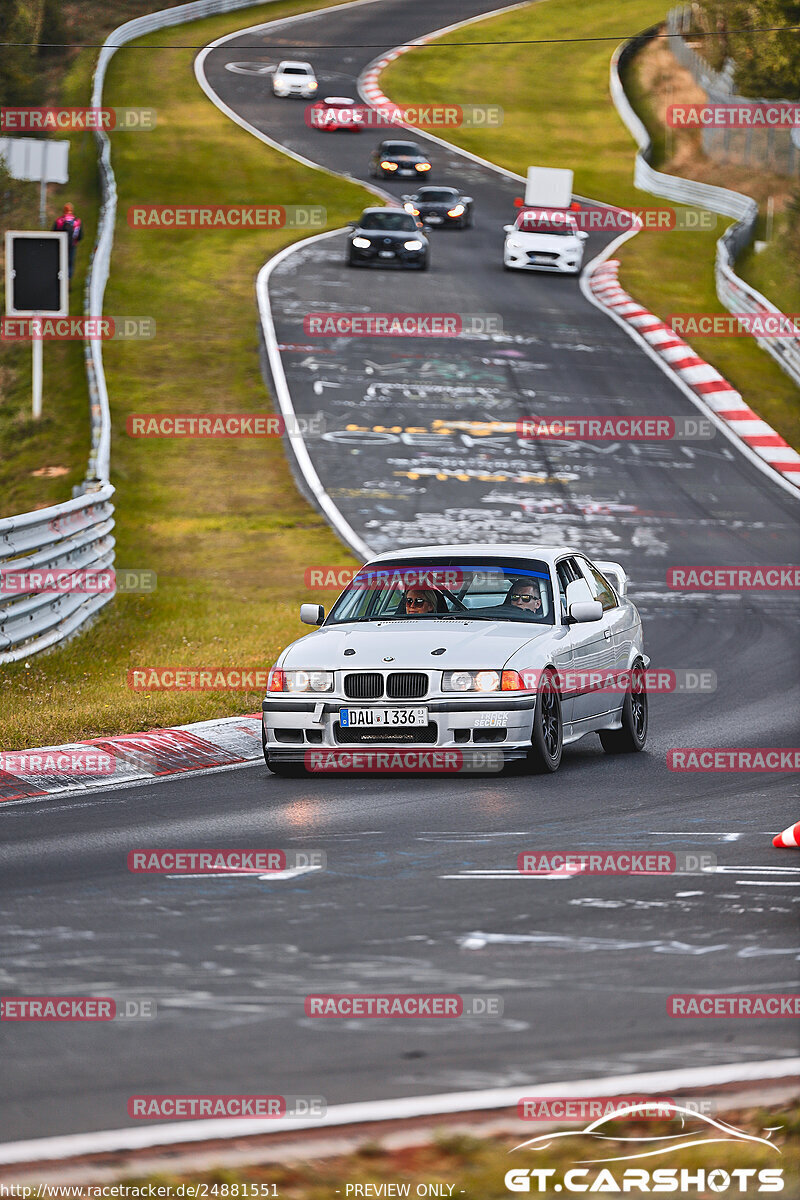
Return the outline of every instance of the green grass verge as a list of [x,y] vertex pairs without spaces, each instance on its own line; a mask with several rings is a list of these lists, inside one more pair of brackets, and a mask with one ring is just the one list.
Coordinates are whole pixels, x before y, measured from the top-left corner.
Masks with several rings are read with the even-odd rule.
[[[545,1150],[508,1152],[519,1142],[538,1135],[542,1129],[532,1124],[525,1137],[480,1139],[470,1135],[443,1133],[430,1145],[391,1152],[383,1150],[379,1144],[364,1144],[358,1154],[295,1165],[272,1165],[125,1178],[128,1187],[164,1187],[166,1196],[186,1196],[186,1189],[177,1191],[181,1184],[207,1184],[209,1200],[225,1197],[230,1200],[246,1195],[278,1195],[284,1200],[328,1200],[332,1197],[407,1193],[379,1190],[381,1185],[409,1186],[408,1196],[416,1196],[418,1185],[445,1184],[453,1187],[452,1195],[473,1200],[507,1200],[512,1193],[504,1185],[504,1175],[510,1168],[549,1169],[558,1172],[547,1182],[551,1185],[584,1162],[606,1157],[593,1140],[576,1136],[554,1141]],[[794,1105],[724,1115],[724,1119],[745,1132],[764,1138],[764,1127],[780,1127],[772,1136],[781,1153],[753,1143],[717,1143],[663,1155],[644,1162],[616,1162],[608,1165],[615,1180],[622,1180],[626,1168],[672,1168],[692,1172],[719,1170],[782,1168],[786,1197],[797,1198],[800,1178],[800,1110]],[[620,1121],[603,1128],[619,1137],[673,1136],[682,1132],[678,1122]],[[712,1200],[719,1195],[720,1176],[715,1177],[716,1190],[691,1187],[694,1200]],[[574,1177],[573,1184],[593,1184],[603,1168],[590,1165],[588,1177]],[[737,1176],[730,1177],[728,1195],[739,1194]],[[748,1195],[758,1190],[758,1182],[750,1177]],[[367,1191],[355,1192],[354,1185],[374,1185]],[[540,1195],[536,1178],[528,1195]],[[607,1194],[620,1189],[607,1186],[597,1189]],[[569,1194],[562,1183],[561,1195]],[[547,1195],[556,1194],[550,1185]]]
[[[153,341],[107,343],[103,351],[112,410],[112,479],[117,488],[117,566],[149,568],[157,573],[158,587],[152,594],[118,596],[90,630],[58,650],[4,668],[0,682],[0,746],[9,749],[149,728],[257,710],[261,693],[135,693],[127,687],[127,670],[141,666],[226,666],[262,668],[271,664],[284,644],[304,631],[297,618],[306,564],[354,562],[325,522],[297,492],[281,440],[134,440],[125,435],[126,415],[135,412],[262,412],[271,408],[259,370],[255,275],[266,259],[299,236],[292,231],[166,232],[130,229],[125,216],[131,203],[324,203],[331,229],[347,222],[369,196],[361,187],[305,167],[268,148],[229,121],[204,96],[194,78],[192,50],[120,50],[110,65],[104,99],[108,105],[149,105],[159,110],[154,132],[112,135],[112,159],[120,195],[106,313],[154,316],[158,335]],[[246,24],[326,5],[294,0],[215,18],[151,35],[150,42],[202,44]],[[87,102],[90,63],[79,62],[69,81],[74,103]],[[85,408],[70,415],[69,424],[86,426]]]
[[[382,89],[397,103],[435,102],[501,104],[506,115],[499,129],[460,129],[445,136],[470,151],[523,175],[531,163],[574,169],[576,193],[622,205],[654,207],[667,203],[633,188],[634,142],[616,113],[608,92],[609,59],[617,41],[554,43],[547,45],[492,45],[447,51],[448,42],[488,39],[511,42],[540,38],[612,38],[641,30],[662,20],[666,9],[660,0],[623,0],[610,6],[606,0],[541,0],[538,4],[453,33],[428,47],[411,51],[392,63],[382,75]],[[620,248],[621,282],[639,302],[661,317],[688,312],[725,312],[716,297],[713,272],[716,240],[725,227],[720,217],[716,232],[643,232]],[[697,351],[741,391],[747,403],[795,446],[800,446],[800,397],[789,377],[750,339],[688,338]],[[627,82],[631,99],[653,134],[656,126],[634,70]]]

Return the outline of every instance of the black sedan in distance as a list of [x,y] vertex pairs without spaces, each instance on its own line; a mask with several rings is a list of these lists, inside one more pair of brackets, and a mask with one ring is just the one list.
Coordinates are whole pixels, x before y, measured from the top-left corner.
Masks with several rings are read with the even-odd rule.
[[429,265],[429,242],[418,219],[402,208],[366,208],[357,223],[349,227],[347,262],[349,266],[378,266],[427,270]]
[[419,189],[416,193],[402,196],[406,210],[430,226],[466,228],[473,224],[473,197],[463,195],[456,187],[445,187],[427,186]]
[[373,178],[413,177],[422,178],[428,175],[432,166],[429,156],[422,151],[417,143],[407,141],[385,140],[371,153],[370,173]]

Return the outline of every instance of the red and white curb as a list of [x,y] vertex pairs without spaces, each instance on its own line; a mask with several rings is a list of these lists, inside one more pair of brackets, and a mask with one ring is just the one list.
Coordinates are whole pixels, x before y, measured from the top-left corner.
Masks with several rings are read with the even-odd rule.
[[78,793],[185,773],[235,767],[262,758],[261,714],[212,720],[165,729],[100,738],[53,747],[44,747],[0,754],[0,802],[30,800],[66,793]]
[[748,407],[741,395],[715,368],[698,356],[693,348],[676,335],[674,331],[659,318],[645,309],[624,290],[618,280],[619,260],[609,259],[596,266],[588,275],[589,289],[600,305],[632,327],[676,376],[696,394],[745,446],[785,479],[800,488],[800,454],[788,445],[785,439]]

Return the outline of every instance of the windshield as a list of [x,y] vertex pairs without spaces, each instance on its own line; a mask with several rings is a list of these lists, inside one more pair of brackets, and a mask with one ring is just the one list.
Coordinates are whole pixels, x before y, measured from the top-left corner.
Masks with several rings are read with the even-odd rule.
[[449,202],[457,198],[458,193],[452,190],[446,189],[435,189],[434,188],[421,190],[418,195],[418,199],[424,202]]
[[365,213],[360,223],[360,228],[367,230],[375,230],[399,232],[418,232],[418,227],[413,217],[406,213],[386,212],[388,213]]
[[420,151],[418,145],[411,143],[405,143],[400,142],[396,143],[386,143],[381,146],[381,155],[420,155]]
[[280,69],[280,73],[286,75],[309,75],[312,73],[310,68],[308,68],[297,66],[285,66]]
[[412,562],[405,558],[394,562],[364,567],[335,603],[325,625],[359,621],[403,619],[426,620],[446,618],[465,620],[506,621],[553,625],[554,615],[549,570],[543,561],[500,558],[429,559]]
[[574,236],[576,231],[576,226],[574,220],[570,218],[563,220],[553,221],[534,214],[523,214],[518,218],[516,228],[521,231],[531,233],[538,233],[551,235]]

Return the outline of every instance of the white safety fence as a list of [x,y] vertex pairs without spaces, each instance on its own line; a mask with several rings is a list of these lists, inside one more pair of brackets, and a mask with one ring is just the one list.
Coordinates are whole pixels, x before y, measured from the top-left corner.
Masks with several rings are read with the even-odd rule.
[[[653,28],[618,47],[612,57],[610,71],[610,91],[616,109],[638,145],[634,171],[634,184],[639,189],[683,204],[699,206],[735,220],[717,242],[715,269],[716,292],[720,301],[730,312],[783,315],[780,309],[735,273],[733,266],[736,257],[752,239],[758,214],[758,206],[753,198],[731,190],[659,172],[650,165],[652,146],[648,132],[628,101],[620,77],[620,70],[655,33]],[[796,383],[800,386],[800,336],[790,337],[755,337],[756,342],[770,354]]]
[[[100,339],[91,339],[84,344],[91,417],[91,447],[86,479],[78,497],[45,509],[0,519],[0,664],[16,661],[49,648],[71,636],[115,595],[113,590],[100,593],[31,591],[12,594],[1,587],[4,574],[48,570],[101,570],[114,567],[113,487],[110,483],[110,412]],[[106,68],[117,49],[149,32],[218,14],[251,7],[265,0],[199,0],[160,11],[124,23],[110,34],[99,53],[90,105],[102,108]],[[86,316],[101,316],[110,267],[117,202],[116,184],[110,157],[110,140],[105,132],[97,131],[101,197],[98,233],[85,286],[84,309]]]

